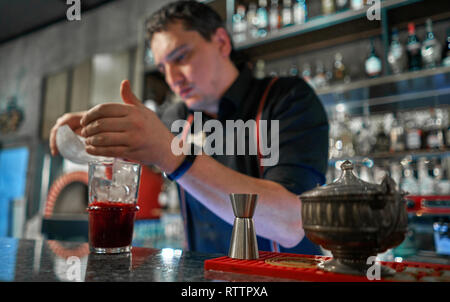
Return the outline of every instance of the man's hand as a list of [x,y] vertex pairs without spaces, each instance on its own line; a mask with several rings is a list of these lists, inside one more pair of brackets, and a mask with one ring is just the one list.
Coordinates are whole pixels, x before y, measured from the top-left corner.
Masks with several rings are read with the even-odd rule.
[[59,153],[56,142],[56,136],[57,130],[59,127],[67,124],[73,131],[79,135],[81,134],[81,126],[80,121],[83,116],[86,112],[75,112],[73,113],[67,113],[60,117],[52,128],[50,132],[50,137],[49,141],[50,149],[52,155],[55,156]]
[[120,93],[124,104],[114,103],[109,103],[97,105],[86,113],[81,120],[81,124],[82,128],[81,135],[86,138],[86,151],[90,154],[111,157],[118,157],[147,164],[154,164],[160,167],[164,171],[169,173],[175,169],[182,161],[182,157],[178,157],[173,154],[171,150],[171,142],[174,136],[165,126],[160,120],[155,113],[144,106],[131,90],[129,82],[126,80],[121,83]]

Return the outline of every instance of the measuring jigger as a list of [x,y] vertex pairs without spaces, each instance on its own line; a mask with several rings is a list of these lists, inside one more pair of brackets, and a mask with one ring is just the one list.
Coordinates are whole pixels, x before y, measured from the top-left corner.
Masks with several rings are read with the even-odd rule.
[[257,194],[230,194],[231,203],[235,217],[232,233],[228,256],[237,259],[257,259],[259,256],[256,235],[253,218],[254,213],[257,201]]

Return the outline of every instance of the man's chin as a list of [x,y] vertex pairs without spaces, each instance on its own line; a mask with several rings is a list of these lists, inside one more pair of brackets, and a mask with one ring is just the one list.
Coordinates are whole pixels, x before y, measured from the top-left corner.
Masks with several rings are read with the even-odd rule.
[[187,107],[190,109],[196,111],[194,110],[201,111],[202,109],[201,100],[196,98],[191,97],[183,100]]

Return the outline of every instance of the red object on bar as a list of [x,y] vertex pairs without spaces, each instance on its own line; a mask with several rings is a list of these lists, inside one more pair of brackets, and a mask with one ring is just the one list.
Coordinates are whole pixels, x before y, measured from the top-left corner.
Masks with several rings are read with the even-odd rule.
[[[316,267],[319,262],[328,260],[333,257],[306,255],[260,251],[259,254],[260,258],[255,260],[245,260],[233,259],[227,256],[209,259],[204,262],[204,268],[206,272],[210,270],[217,271],[235,273],[266,276],[304,281],[321,282],[387,282],[406,281],[410,282],[423,281],[443,281],[450,282],[450,265],[444,265],[427,263],[407,262],[385,262],[381,261],[380,264],[392,268],[397,272],[393,277],[370,281],[366,276],[360,276],[336,273],[324,271]],[[292,265],[284,265],[283,261],[287,262],[291,261]],[[297,265],[294,264],[297,259]]]
[[450,205],[450,195],[409,195],[405,196],[405,200],[413,203],[407,208],[408,212],[411,212],[419,214],[450,214],[450,206],[445,206],[439,204],[439,202],[446,202]]
[[158,200],[160,194],[162,189],[163,183],[163,178],[161,174],[153,171],[152,169],[142,164],[141,169],[141,173],[139,189],[138,194],[138,205],[140,209],[137,213],[136,218],[137,220],[146,219],[156,219],[160,218],[161,214],[161,207]]

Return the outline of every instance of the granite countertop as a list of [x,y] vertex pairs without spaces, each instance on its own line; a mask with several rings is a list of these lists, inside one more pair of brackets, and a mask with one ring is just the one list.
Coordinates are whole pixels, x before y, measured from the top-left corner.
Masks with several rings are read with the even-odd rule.
[[293,281],[278,278],[208,271],[204,271],[204,260],[224,256],[220,254],[205,254],[177,249],[158,249],[139,247],[133,247],[131,253],[110,255],[90,254],[87,243],[69,242],[50,240],[32,240],[12,238],[0,238],[0,281],[88,281],[117,281],[124,282],[133,281],[150,282],[154,281],[173,282],[205,282],[221,280],[230,281],[250,281],[254,282],[263,281]]

